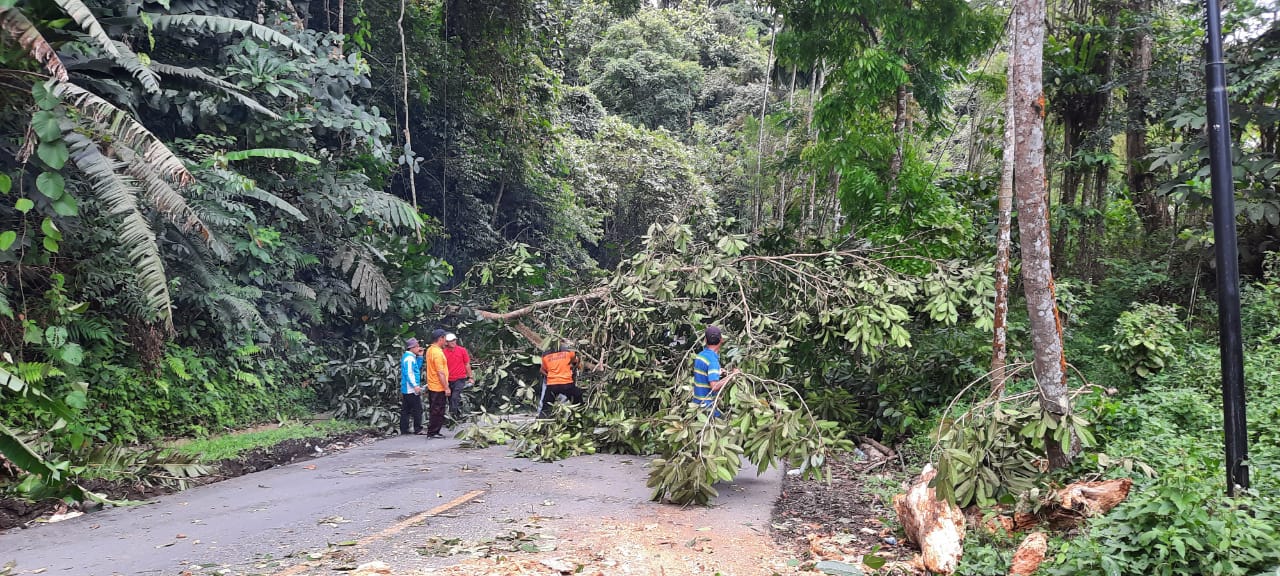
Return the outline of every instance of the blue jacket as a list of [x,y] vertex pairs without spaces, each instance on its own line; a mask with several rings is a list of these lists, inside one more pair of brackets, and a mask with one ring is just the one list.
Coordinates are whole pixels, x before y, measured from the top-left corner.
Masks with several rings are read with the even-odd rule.
[[418,356],[412,352],[406,350],[402,356],[400,364],[400,386],[402,394],[412,394],[415,387],[421,386],[421,371],[423,364],[423,358]]

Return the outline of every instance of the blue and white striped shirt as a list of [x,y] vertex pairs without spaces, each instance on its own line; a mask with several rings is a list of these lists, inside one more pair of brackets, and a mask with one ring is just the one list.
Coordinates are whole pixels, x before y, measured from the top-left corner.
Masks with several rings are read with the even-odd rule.
[[693,402],[708,408],[713,404],[717,393],[711,389],[711,383],[720,380],[722,376],[722,370],[718,353],[710,348],[706,348],[695,357],[694,364],[694,385]]

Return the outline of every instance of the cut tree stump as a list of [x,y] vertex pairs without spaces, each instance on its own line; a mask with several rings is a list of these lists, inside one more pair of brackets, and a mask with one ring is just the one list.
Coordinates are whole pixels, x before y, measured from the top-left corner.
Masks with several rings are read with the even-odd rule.
[[905,494],[896,495],[893,500],[894,508],[909,540],[919,545],[921,552],[921,565],[930,572],[942,574],[951,574],[955,572],[963,552],[962,544],[965,533],[965,518],[959,507],[938,498],[934,489],[928,485],[936,475],[936,471],[930,463],[925,466],[920,476]]
[[1044,560],[1047,550],[1047,536],[1041,532],[1036,532],[1027,536],[1019,546],[1013,558],[1009,576],[1029,576],[1035,573]]

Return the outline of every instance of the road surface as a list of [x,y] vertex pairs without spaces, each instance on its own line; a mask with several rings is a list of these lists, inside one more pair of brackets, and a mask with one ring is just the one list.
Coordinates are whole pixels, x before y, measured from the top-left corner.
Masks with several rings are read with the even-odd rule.
[[[758,478],[751,469],[725,487],[713,508],[682,508],[649,502],[644,457],[608,455],[582,456],[550,464],[511,457],[508,447],[463,450],[453,438],[429,440],[420,435],[386,438],[318,459],[291,464],[158,498],[138,506],[103,510],[70,520],[0,533],[0,564],[16,561],[15,573],[79,576],[212,574],[289,576],[327,573],[375,560],[391,565],[397,574],[427,571],[460,563],[469,555],[446,549],[471,546],[476,542],[496,542],[498,546],[551,548],[605,525],[617,531],[620,526],[682,526],[686,531],[728,527],[767,534],[770,509],[780,490],[782,474],[775,469]],[[698,534],[687,548],[701,551],[701,540]]]

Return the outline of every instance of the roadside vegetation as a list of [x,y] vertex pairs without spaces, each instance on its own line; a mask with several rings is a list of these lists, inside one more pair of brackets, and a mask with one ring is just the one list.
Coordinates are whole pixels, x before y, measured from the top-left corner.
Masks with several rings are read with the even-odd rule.
[[[287,439],[393,427],[398,413],[397,360],[405,338],[445,326],[477,357],[477,384],[466,393],[478,416],[458,431],[472,445],[507,443],[521,456],[551,460],[602,451],[654,455],[648,476],[656,500],[714,502],[717,483],[740,466],[779,466],[821,480],[831,461],[869,439],[898,451],[905,476],[933,463],[938,494],[960,505],[1038,513],[1053,490],[1076,480],[1131,478],[1136,485],[1126,502],[1071,533],[1053,532],[1044,573],[1256,574],[1276,567],[1280,442],[1280,280],[1275,239],[1280,220],[1280,86],[1273,61],[1280,44],[1272,1],[1233,2],[1226,18],[1243,288],[1252,491],[1225,497],[1199,8],[1196,2],[1013,3],[924,0],[896,5],[855,1],[690,2],[473,0],[280,2],[0,0],[0,491],[5,498],[92,500],[91,480],[145,478],[179,485],[208,472],[203,465]],[[536,401],[539,352],[562,343],[580,350],[589,402],[531,426],[512,423]],[[728,334],[725,363],[743,369],[720,400],[724,420],[689,407],[691,357],[709,323]],[[960,573],[1006,573],[1015,538],[970,538]],[[346,421],[235,435],[228,432],[323,412]],[[174,451],[163,448],[173,437],[195,438]]]

